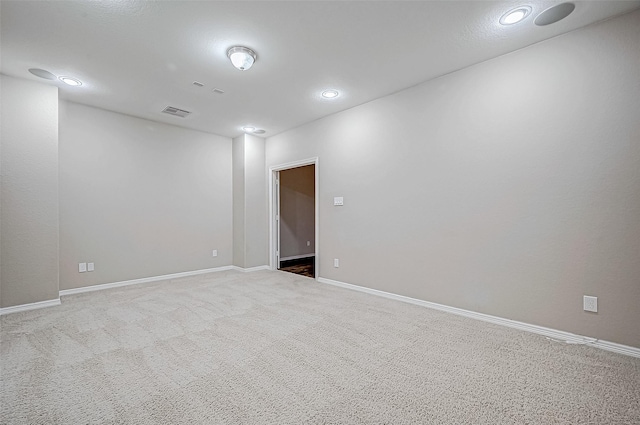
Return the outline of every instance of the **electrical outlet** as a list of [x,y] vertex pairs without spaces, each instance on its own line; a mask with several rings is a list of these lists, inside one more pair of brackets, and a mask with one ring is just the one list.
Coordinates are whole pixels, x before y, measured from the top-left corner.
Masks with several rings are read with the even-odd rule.
[[584,311],[595,312],[597,312],[597,297],[591,296],[586,296],[586,294],[583,298],[583,307]]
[[311,243],[310,241],[307,241],[307,246],[309,247]]
[[212,257],[216,257],[218,256],[218,252],[217,250],[213,250],[212,253]]
[[82,273],[87,272],[87,263],[79,263],[78,268],[79,273]]
[[337,268],[339,267],[339,259],[334,259],[334,267]]
[[91,263],[87,263],[87,271],[89,272],[93,272],[95,270],[95,266],[93,262],[89,262]]

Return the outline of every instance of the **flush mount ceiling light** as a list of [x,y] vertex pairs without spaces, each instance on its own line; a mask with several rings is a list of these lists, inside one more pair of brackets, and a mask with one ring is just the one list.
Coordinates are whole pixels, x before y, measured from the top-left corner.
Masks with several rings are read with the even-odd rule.
[[245,126],[244,128],[243,126],[243,131],[248,132],[246,133],[251,133],[255,131],[256,129],[255,127],[251,126]]
[[542,12],[535,18],[534,23],[539,26],[543,26],[555,23],[565,18],[572,13],[576,6],[572,3],[563,3],[561,4],[555,5],[547,9]]
[[244,71],[250,69],[254,63],[257,58],[256,53],[252,50],[246,47],[240,46],[234,46],[228,50],[227,55],[231,61],[234,67],[239,70]]
[[330,89],[332,90],[326,90],[323,92],[322,93],[322,97],[329,99],[331,99],[337,97],[339,94],[340,93],[336,90]]
[[76,79],[69,77],[65,76],[61,76],[60,78],[59,76],[59,80],[70,86],[81,86],[82,84],[82,82]]
[[502,16],[499,21],[501,25],[511,25],[519,22],[526,18],[531,12],[531,7],[527,6],[521,6],[516,8],[509,11]]

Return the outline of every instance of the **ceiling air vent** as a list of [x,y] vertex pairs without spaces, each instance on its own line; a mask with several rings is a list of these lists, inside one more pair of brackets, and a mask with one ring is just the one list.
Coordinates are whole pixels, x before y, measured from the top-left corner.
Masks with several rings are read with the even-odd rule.
[[169,106],[168,106],[161,112],[166,113],[175,116],[183,118],[189,115],[191,112],[177,108]]

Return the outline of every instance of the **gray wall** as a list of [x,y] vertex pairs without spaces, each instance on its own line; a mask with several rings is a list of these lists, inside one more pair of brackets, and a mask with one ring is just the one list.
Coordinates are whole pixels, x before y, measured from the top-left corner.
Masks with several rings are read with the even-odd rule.
[[233,265],[240,267],[244,267],[245,263],[245,251],[246,247],[245,232],[245,141],[244,143],[245,135],[242,135],[232,140],[233,184]]
[[233,264],[239,267],[248,268],[268,265],[268,222],[267,189],[265,162],[265,140],[259,137],[246,134],[233,139],[233,235],[234,253]]
[[268,207],[267,184],[265,162],[265,139],[250,135],[245,135],[245,172],[246,202],[245,207],[246,215],[245,222],[246,242],[247,240],[245,268],[268,265]]
[[[267,166],[318,156],[320,160],[320,276],[457,307],[640,347],[640,200],[640,11],[560,36],[269,138],[267,142]],[[582,295],[599,296],[599,312],[595,314],[582,311]],[[344,196],[344,207],[333,207],[333,196]],[[333,258],[340,258],[340,268],[333,268]]]
[[[61,101],[60,109],[60,288],[64,289],[224,266],[232,263],[232,195],[231,140],[223,137],[141,119],[73,103]],[[78,273],[78,262],[94,262],[96,270],[90,273]],[[211,257],[214,249],[218,249],[218,257]]]
[[[279,176],[280,184],[280,214],[281,218],[280,231],[280,243],[281,259],[288,257],[314,254],[315,244],[315,165],[310,165],[281,171]],[[306,242],[310,242],[309,247]]]
[[58,89],[54,87],[1,75],[0,79],[1,99],[1,161],[2,177],[0,197],[2,201],[1,205],[0,296],[0,308],[49,300],[58,299]]

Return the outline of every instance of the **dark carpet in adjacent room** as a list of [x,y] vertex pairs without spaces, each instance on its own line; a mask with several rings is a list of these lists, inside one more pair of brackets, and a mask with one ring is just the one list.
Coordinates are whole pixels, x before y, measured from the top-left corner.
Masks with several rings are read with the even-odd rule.
[[287,272],[305,276],[315,278],[315,257],[307,257],[303,258],[283,261],[279,262],[281,266],[279,270]]

